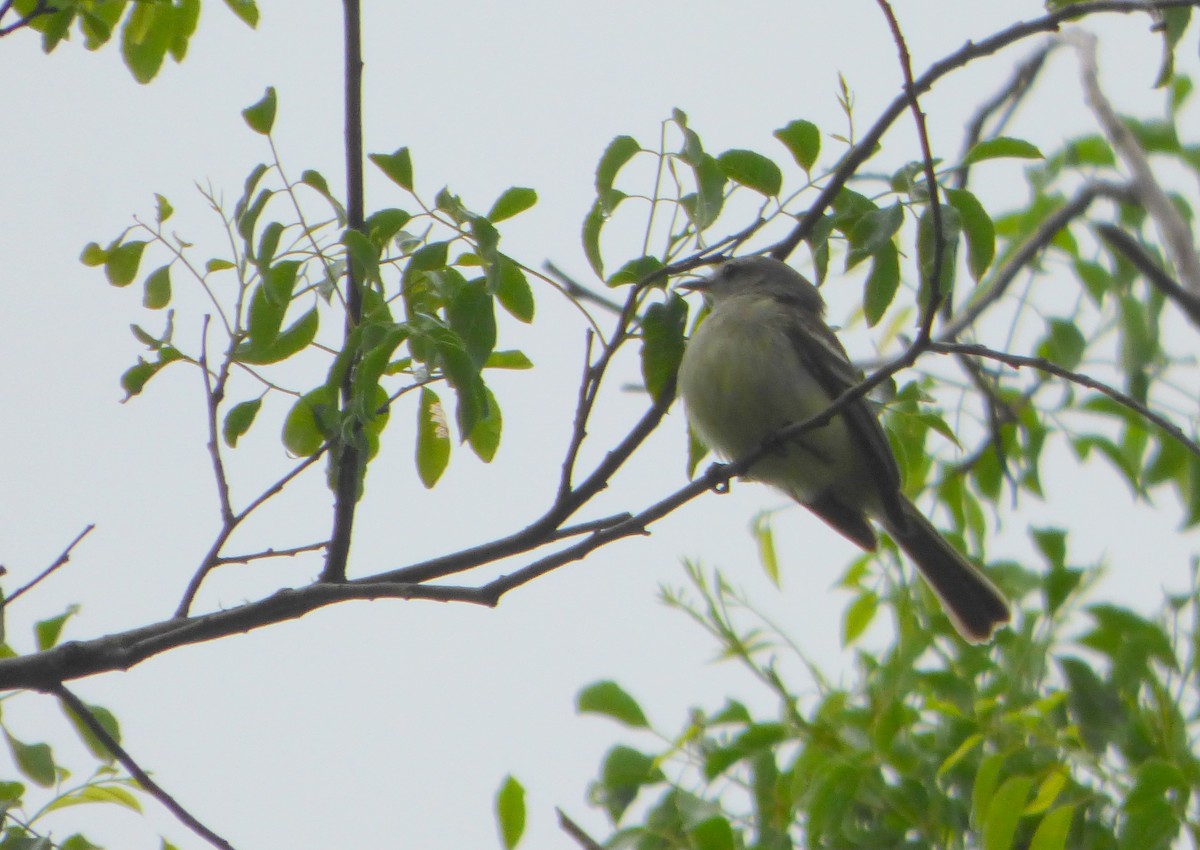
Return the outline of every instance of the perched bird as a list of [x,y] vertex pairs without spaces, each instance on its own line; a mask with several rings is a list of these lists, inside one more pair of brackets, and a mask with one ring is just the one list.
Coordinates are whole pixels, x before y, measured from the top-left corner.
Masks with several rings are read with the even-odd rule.
[[[820,414],[836,398],[863,378],[824,319],[824,303],[816,287],[784,262],[752,255],[724,262],[710,277],[683,286],[706,295],[712,310],[688,341],[678,373],[678,387],[692,431],[712,450],[730,462],[747,456],[778,430]],[[770,484],[791,496],[864,550],[875,550],[878,541],[868,518],[878,523],[911,559],[934,590],[959,633],[970,642],[987,642],[996,628],[1010,620],[1008,604],[997,588],[941,535],[902,492],[898,466],[886,436],[869,404],[861,397],[848,404],[827,425],[807,431],[766,454],[749,469],[746,477]]]

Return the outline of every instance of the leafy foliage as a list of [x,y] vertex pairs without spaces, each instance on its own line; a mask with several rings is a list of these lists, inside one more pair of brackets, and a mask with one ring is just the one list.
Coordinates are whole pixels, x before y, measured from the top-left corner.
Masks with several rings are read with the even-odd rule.
[[[815,669],[800,683],[786,679],[782,671],[795,666],[794,647],[718,574],[708,580],[698,567],[689,567],[690,589],[663,590],[666,603],[687,613],[719,643],[721,655],[745,666],[780,707],[775,716],[756,716],[746,705],[765,703],[761,694],[714,708],[694,707],[677,734],[646,729],[646,742],[668,742],[646,753],[618,743],[607,755],[590,795],[619,828],[605,846],[637,848],[790,847],[1037,848],[1165,847],[1200,828],[1191,800],[1200,789],[1200,761],[1189,744],[1197,732],[1192,681],[1200,628],[1198,594],[1167,600],[1158,623],[1111,604],[1082,605],[1095,568],[1057,566],[1084,581],[1064,605],[1051,606],[1056,573],[1019,572],[1021,618],[988,649],[958,642],[944,622],[924,622],[910,601],[911,587],[893,583],[880,603],[895,619],[900,639],[878,651],[859,650],[853,677],[836,687]],[[619,694],[617,718],[643,715],[635,699],[611,681],[587,687],[580,696],[580,711],[598,692]],[[1063,634],[1068,615],[1082,611],[1090,629],[1072,640]],[[618,771],[613,763],[644,765]]]

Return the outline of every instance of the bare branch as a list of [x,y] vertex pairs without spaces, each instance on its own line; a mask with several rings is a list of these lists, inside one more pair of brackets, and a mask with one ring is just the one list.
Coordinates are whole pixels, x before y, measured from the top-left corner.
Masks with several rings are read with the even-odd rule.
[[1156,179],[1145,152],[1131,131],[1118,116],[1099,86],[1099,71],[1096,60],[1096,38],[1080,31],[1062,35],[1063,40],[1075,47],[1079,56],[1085,99],[1113,148],[1132,174],[1131,187],[1141,203],[1155,222],[1176,267],[1189,291],[1200,296],[1200,263],[1190,228]]
[[1158,264],[1131,236],[1115,226],[1106,224],[1097,224],[1096,230],[1107,244],[1123,256],[1146,277],[1148,281],[1181,309],[1196,327],[1200,327],[1200,298],[1187,291],[1172,277],[1165,272]]
[[22,595],[36,586],[69,561],[71,552],[96,526],[92,524],[88,524],[67,546],[54,562],[46,568],[33,579],[3,600],[2,605],[5,609]]
[[972,41],[935,63],[913,83],[912,90],[901,95],[893,101],[856,145],[847,152],[812,205],[789,235],[771,248],[770,255],[784,261],[811,232],[841,190],[862,164],[874,154],[882,137],[899,116],[909,107],[911,97],[927,93],[940,78],[977,59],[989,56],[1034,34],[1057,32],[1063,23],[1099,13],[1143,13],[1156,9],[1200,6],[1200,0],[1095,0],[1091,2],[1070,4],[1040,18],[1021,22],[979,41]]
[[904,80],[904,89],[913,118],[921,149],[926,187],[929,194],[928,205],[933,232],[933,255],[931,267],[926,277],[923,269],[917,269],[923,282],[927,282],[927,297],[924,304],[920,305],[921,313],[918,337],[921,341],[930,339],[932,326],[939,307],[947,294],[941,291],[941,280],[946,244],[937,178],[924,114],[920,106],[911,67],[911,60],[904,37],[890,4],[885,0],[877,0],[891,30],[898,52]]
[[946,354],[960,354],[987,358],[1004,363],[1015,368],[1028,367],[1060,377],[1071,382],[1097,391],[1136,413],[1169,434],[1191,453],[1200,458],[1200,444],[1187,436],[1178,426],[1129,395],[1087,375],[1069,370],[1044,358],[1016,355],[994,350],[980,345],[934,342],[928,345],[928,351]]
[[225,850],[235,850],[231,844],[206,826],[190,813],[164,789],[148,775],[124,748],[114,739],[86,705],[72,692],[61,684],[51,690],[117,760],[145,791],[155,798],[182,823],[213,846]]

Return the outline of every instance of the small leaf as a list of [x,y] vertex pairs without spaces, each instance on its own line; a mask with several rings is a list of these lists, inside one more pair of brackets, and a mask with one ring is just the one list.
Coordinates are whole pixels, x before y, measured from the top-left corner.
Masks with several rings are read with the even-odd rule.
[[842,637],[842,646],[848,646],[861,635],[873,620],[877,611],[879,600],[877,595],[872,591],[863,591],[847,609],[843,622]]
[[236,404],[227,414],[224,421],[222,435],[226,444],[232,448],[236,446],[238,439],[247,432],[252,425],[262,405],[262,398]]
[[285,419],[282,440],[289,452],[298,457],[308,457],[316,454],[327,441],[337,413],[336,390],[328,386],[321,386],[309,392],[296,401]]
[[438,394],[424,386],[420,393],[418,412],[416,455],[416,466],[421,481],[426,488],[432,488],[438,481],[448,465],[451,448],[448,420]]
[[978,281],[990,265],[995,255],[995,227],[983,206],[973,194],[965,190],[957,189],[944,189],[950,204],[958,211],[968,247],[968,265],[973,278]]
[[1037,355],[1067,369],[1075,369],[1081,362],[1087,343],[1075,322],[1061,319],[1051,319],[1048,335],[1038,344],[1036,351]]
[[246,24],[252,28],[256,27],[259,17],[259,12],[256,4],[256,0],[225,0],[226,5]]
[[521,187],[511,187],[504,192],[493,205],[486,218],[492,222],[498,222],[512,217],[534,206],[537,201],[537,194],[534,189]]
[[[74,712],[64,704],[60,703],[60,707],[75,729],[76,733],[95,757],[107,763],[112,763],[116,757],[108,748]],[[89,705],[87,708],[92,716],[104,729],[111,738],[118,743],[122,741],[119,723],[114,715],[108,710],[100,706]]]
[[96,267],[105,264],[109,253],[95,242],[89,242],[82,251],[80,257],[80,262],[86,266],[91,267]]
[[811,122],[803,120],[795,120],[774,132],[774,136],[785,145],[799,166],[807,172],[811,170],[819,156],[821,140],[818,127]]
[[761,512],[754,517],[752,524],[752,534],[756,540],[760,563],[768,577],[776,587],[780,587],[781,583],[778,558],[774,540],[772,527],[770,523],[770,514],[766,512]]
[[370,154],[369,159],[379,167],[389,179],[410,192],[413,190],[413,168],[410,153],[408,147],[403,147],[391,154]]
[[752,151],[735,149],[724,152],[716,159],[723,173],[728,179],[754,190],[768,197],[775,197],[780,193],[782,186],[782,174],[777,165],[767,157]]
[[146,278],[144,285],[143,305],[149,309],[162,309],[170,303],[171,297],[170,266],[166,265],[157,269]]
[[1075,809],[1075,807],[1069,805],[1057,808],[1047,813],[1042,819],[1034,833],[1029,845],[1029,850],[1065,850]]
[[900,273],[898,252],[894,244],[888,243],[876,252],[864,290],[863,310],[868,326],[875,326],[886,312],[893,301],[900,283]]
[[56,646],[61,636],[62,629],[67,621],[79,611],[79,606],[73,605],[68,607],[64,613],[58,616],[37,622],[34,627],[36,643],[39,650],[46,650]]
[[523,352],[516,350],[492,352],[485,364],[485,368],[507,369],[514,370],[523,370],[532,368],[533,364]]
[[495,800],[497,822],[504,847],[508,850],[512,850],[519,843],[524,831],[526,819],[525,790],[518,780],[509,774],[502,783]]
[[1025,803],[1032,785],[1032,778],[1025,776],[1016,776],[1008,779],[1001,785],[991,800],[983,827],[983,850],[1011,850]]
[[597,277],[603,278],[603,258],[600,243],[600,233],[606,221],[606,216],[601,203],[598,198],[592,208],[584,219],[581,236],[585,254],[590,266]]
[[619,171],[642,148],[636,140],[626,135],[620,135],[610,141],[597,166],[595,181],[599,205],[605,214],[609,214],[623,196],[621,193],[614,193],[613,184]]
[[684,337],[687,314],[687,303],[676,293],[672,293],[665,302],[653,304],[646,310],[642,320],[643,344],[641,354],[642,375],[647,389],[655,400],[659,400],[676,373],[684,351]]
[[258,102],[243,110],[242,114],[248,126],[254,131],[263,135],[269,135],[272,129],[276,113],[276,91],[274,87],[267,87],[263,97]]
[[607,680],[589,685],[579,692],[576,701],[576,710],[580,713],[593,713],[605,715],[633,728],[649,728],[648,721],[636,700],[613,681]]
[[6,731],[5,736],[17,767],[23,775],[36,784],[43,787],[52,787],[58,776],[51,749],[48,744],[26,744],[18,740]]
[[535,315],[535,303],[531,287],[524,272],[516,262],[501,254],[497,260],[498,270],[498,280],[495,294],[501,305],[508,313],[518,320],[526,324],[531,323]]
[[129,285],[136,277],[141,258],[147,242],[134,240],[116,246],[109,249],[104,262],[106,275],[109,281],[113,286],[122,287]]
[[1043,159],[1043,154],[1036,146],[1024,140],[1010,137],[997,137],[977,143],[964,157],[963,164],[973,164],[984,160],[998,158]]
[[170,218],[173,213],[173,207],[163,195],[155,193],[156,203],[156,222],[161,224]]
[[491,391],[485,388],[486,400],[486,412],[477,422],[468,436],[468,442],[475,454],[485,463],[490,463],[494,458],[499,446],[502,432],[503,423],[501,411],[499,405]]

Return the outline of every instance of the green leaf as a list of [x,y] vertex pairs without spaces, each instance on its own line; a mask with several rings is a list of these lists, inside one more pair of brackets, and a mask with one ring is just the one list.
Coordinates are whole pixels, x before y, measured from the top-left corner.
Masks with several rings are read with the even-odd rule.
[[863,260],[875,254],[890,244],[894,247],[893,238],[903,224],[904,211],[902,205],[898,203],[886,208],[867,211],[856,221],[848,234],[849,248],[847,252],[845,270],[849,270]]
[[150,82],[160,69],[174,34],[177,7],[166,3],[137,3],[126,19],[122,32],[122,57],[136,80],[143,84]]
[[1016,834],[1017,827],[1032,784],[1032,778],[1025,776],[1016,776],[1008,779],[1001,785],[991,800],[983,827],[983,850],[1011,850]]
[[987,270],[995,256],[995,227],[990,217],[975,195],[965,190],[952,188],[944,190],[950,204],[958,211],[968,247],[968,266],[973,278],[978,281]]
[[285,360],[309,346],[315,338],[319,328],[319,314],[315,306],[299,318],[288,328],[271,340],[260,344],[253,340],[238,346],[234,353],[236,361],[254,365],[265,365]]
[[671,293],[665,302],[649,305],[642,319],[642,331],[643,343],[641,353],[642,376],[647,389],[655,400],[659,400],[673,381],[684,351],[684,337],[687,314],[687,303],[676,293]]
[[461,286],[445,308],[446,316],[449,326],[462,340],[468,354],[480,370],[494,347],[496,339],[496,325],[492,300],[481,281]]
[[519,842],[523,834],[526,820],[525,789],[512,775],[507,775],[496,795],[495,803],[497,823],[505,850],[512,850]]
[[494,458],[499,446],[502,432],[503,421],[500,407],[491,391],[485,387],[486,405],[485,413],[476,423],[467,438],[469,444],[476,455],[485,463],[490,463]]
[[1042,819],[1033,835],[1028,850],[1065,850],[1076,806],[1068,805],[1059,807],[1047,813]]
[[242,114],[247,124],[254,132],[264,135],[270,135],[276,115],[276,108],[277,102],[276,91],[274,87],[267,87],[263,96],[259,101],[243,110]]
[[155,193],[156,203],[156,214],[155,218],[157,223],[161,224],[170,218],[173,213],[173,207],[163,195]]
[[511,187],[500,196],[493,205],[486,218],[492,222],[498,222],[512,217],[534,206],[537,201],[537,194],[534,189],[522,187]]
[[226,270],[237,268],[235,264],[227,260],[218,258],[214,258],[207,261],[205,266],[206,272],[211,273]]
[[46,744],[24,744],[5,730],[5,735],[10,751],[19,770],[29,780],[42,787],[53,787],[57,778],[57,770],[50,747]]
[[143,306],[149,309],[162,309],[170,303],[171,297],[170,266],[166,265],[157,269],[148,276],[144,283]]
[[56,646],[60,638],[65,623],[72,617],[78,613],[79,608],[76,604],[67,608],[62,615],[36,622],[34,629],[36,644],[39,651],[43,651]]
[[642,148],[636,140],[626,135],[620,135],[611,140],[598,163],[595,178],[598,204],[605,215],[610,214],[620,200],[624,198],[623,193],[615,192],[613,184],[619,171]]
[[757,544],[759,559],[764,571],[776,587],[781,587],[781,582],[778,558],[769,513],[764,511],[757,514],[752,521],[752,534]]
[[717,220],[723,207],[725,186],[727,180],[725,172],[717,160],[708,154],[704,154],[693,168],[697,191],[682,198],[681,203],[697,230],[705,230]]
[[608,716],[627,726],[634,728],[649,728],[648,721],[636,700],[624,690],[615,681],[607,680],[589,685],[580,691],[576,700],[576,709],[578,713],[594,713]]
[[427,387],[422,387],[418,407],[417,439],[416,448],[416,464],[419,478],[427,489],[435,485],[447,467],[451,449],[448,420],[439,397],[435,392]]
[[707,819],[689,830],[691,841],[689,846],[698,850],[735,850],[739,845],[735,839],[733,830],[728,820],[719,815]]
[[863,310],[868,326],[875,326],[883,316],[893,301],[900,283],[900,272],[898,252],[894,244],[888,243],[875,253],[870,272],[864,290]]
[[283,444],[296,457],[308,457],[314,455],[324,446],[336,423],[337,407],[337,389],[324,385],[309,392],[296,401],[285,419],[283,431]]
[[622,814],[634,800],[643,786],[664,781],[665,777],[652,757],[625,746],[616,746],[607,753],[603,763],[601,779],[597,790],[598,802],[603,805],[614,822],[618,821]]
[[716,160],[726,178],[756,191],[768,197],[777,197],[782,188],[782,173],[776,164],[768,158],[753,151],[734,149],[721,154]]
[[1104,751],[1109,743],[1124,733],[1127,717],[1119,695],[1114,688],[1101,680],[1086,662],[1071,656],[1056,659],[1066,677],[1069,688],[1068,710],[1078,725],[1081,739],[1091,751],[1098,754]]
[[490,368],[516,370],[524,370],[532,368],[533,364],[523,352],[516,350],[508,350],[506,351],[492,352],[485,364],[485,368]]
[[224,0],[227,6],[246,24],[252,28],[255,28],[259,19],[259,12],[256,4],[256,0]]
[[384,172],[386,176],[402,188],[410,192],[413,190],[413,168],[410,153],[408,147],[403,147],[390,154],[370,154],[369,159]]
[[226,415],[223,425],[222,435],[226,444],[232,448],[236,446],[238,439],[246,433],[252,425],[262,405],[262,399],[258,398],[235,405]]
[[[952,296],[957,267],[957,252],[961,226],[959,214],[953,206],[939,205],[943,246],[937,290],[943,303]],[[935,264],[935,245],[937,244],[932,207],[927,207],[920,216],[918,223],[918,242],[917,246],[918,262],[921,277],[920,302],[922,309],[926,307],[932,291],[932,276]]]
[[1058,319],[1051,319],[1047,336],[1039,343],[1036,349],[1037,356],[1044,358],[1067,369],[1075,369],[1081,362],[1087,343],[1074,321]]
[[[663,263],[656,257],[647,255],[628,261],[605,282],[609,288],[619,286],[639,283],[663,268]],[[666,285],[665,277],[660,276],[655,286],[662,287]]]
[[856,640],[865,630],[873,620],[877,611],[879,600],[877,595],[872,591],[861,592],[847,609],[843,620],[842,639],[842,646],[848,646]]
[[[76,733],[94,757],[106,763],[114,763],[116,756],[108,748],[76,714],[65,704],[60,702],[60,707],[74,727]],[[122,739],[119,723],[114,715],[104,707],[88,704],[87,708],[92,716],[104,729],[111,738],[119,744]]]
[[807,172],[811,170],[819,155],[821,142],[819,128],[811,122],[803,120],[794,120],[784,127],[774,131],[775,138],[782,142],[792,155],[797,164]]
[[118,287],[128,286],[136,277],[139,265],[146,245],[145,241],[132,240],[110,248],[107,252],[104,263],[106,276],[111,285]]
[[964,157],[963,164],[971,164],[990,159],[1000,158],[1043,159],[1043,154],[1036,146],[1024,140],[1004,136],[982,141],[976,144]]
[[582,228],[581,236],[585,255],[595,275],[603,280],[603,258],[600,243],[600,233],[606,221],[606,215],[599,199],[598,199],[585,217]]
[[[126,789],[115,785],[89,785],[63,797],[58,798],[46,806],[46,812],[55,811],[72,806],[86,804],[101,804],[116,805],[139,813],[143,811],[136,797]],[[61,850],[68,850],[68,843],[64,842]],[[92,845],[75,845],[77,846],[92,846]]]
[[524,272],[518,264],[502,253],[497,259],[498,273],[498,280],[495,294],[502,307],[517,320],[527,324],[531,322],[535,315],[535,303],[531,287]]
[[82,251],[80,257],[80,262],[86,266],[91,267],[96,267],[105,264],[108,258],[108,252],[95,242],[89,242]]

